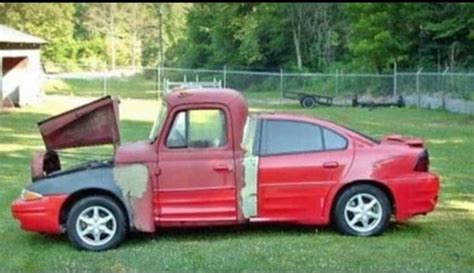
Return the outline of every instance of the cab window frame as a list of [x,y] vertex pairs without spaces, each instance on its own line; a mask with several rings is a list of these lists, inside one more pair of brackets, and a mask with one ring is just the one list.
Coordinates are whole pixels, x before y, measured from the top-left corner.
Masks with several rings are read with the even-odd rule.
[[[218,107],[206,107],[204,108],[188,108],[176,109],[173,113],[172,118],[167,127],[167,131],[162,144],[164,148],[171,151],[190,150],[199,150],[222,149],[229,145],[228,118],[228,114],[226,110],[222,108]],[[205,147],[191,147],[189,140],[190,130],[189,132],[190,124],[190,111],[199,111],[201,110],[213,110],[217,111],[222,115],[223,119],[222,118],[223,142],[219,146]],[[168,144],[168,139],[171,133],[172,133],[173,127],[177,118],[180,113],[185,113],[185,130],[186,146],[182,146],[170,147]]]

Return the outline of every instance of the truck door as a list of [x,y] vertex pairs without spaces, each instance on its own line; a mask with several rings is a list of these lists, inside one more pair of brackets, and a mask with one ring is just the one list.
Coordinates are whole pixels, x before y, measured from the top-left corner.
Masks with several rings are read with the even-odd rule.
[[159,212],[159,217],[158,221],[160,225],[205,225],[232,222],[237,221],[235,171],[234,166],[234,152],[232,142],[232,121],[228,110],[225,106],[209,104],[204,108],[188,109],[175,109],[170,116],[173,120],[169,122],[159,145],[158,160],[158,186],[157,200]]

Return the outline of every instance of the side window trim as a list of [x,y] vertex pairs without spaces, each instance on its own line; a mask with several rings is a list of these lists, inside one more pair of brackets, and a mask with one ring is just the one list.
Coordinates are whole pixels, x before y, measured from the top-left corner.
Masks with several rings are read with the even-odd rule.
[[[316,153],[336,151],[342,151],[348,149],[349,145],[349,141],[346,137],[339,133],[327,127],[318,124],[305,121],[301,121],[288,119],[279,119],[263,118],[259,118],[257,126],[256,135],[257,133],[257,138],[254,144],[254,154],[262,157],[288,155],[297,154]],[[271,121],[269,120],[276,121],[283,121],[305,123],[314,126],[318,126],[321,130],[321,138],[323,149],[321,150],[315,150],[295,152],[278,153],[272,154],[267,154],[263,153],[262,148],[262,143],[264,139],[263,135],[266,134],[265,129],[266,122]],[[326,149],[326,142],[324,134],[324,130],[328,130],[343,138],[346,144],[343,148],[337,149]]]

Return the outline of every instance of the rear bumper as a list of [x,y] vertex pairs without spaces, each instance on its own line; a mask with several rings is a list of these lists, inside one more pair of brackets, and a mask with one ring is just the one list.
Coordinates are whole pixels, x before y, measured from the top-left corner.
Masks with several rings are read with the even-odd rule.
[[424,214],[433,211],[437,203],[440,186],[440,180],[437,175],[430,173],[416,173],[411,176],[403,179],[398,179],[394,181],[389,181],[394,195],[395,201],[395,216],[398,221],[403,221],[417,215]]
[[38,200],[30,201],[24,201],[20,199],[15,200],[11,205],[12,216],[19,221],[22,229],[29,231],[49,233],[61,233],[60,223],[59,223],[61,207],[68,195],[54,195],[52,196],[46,196]]

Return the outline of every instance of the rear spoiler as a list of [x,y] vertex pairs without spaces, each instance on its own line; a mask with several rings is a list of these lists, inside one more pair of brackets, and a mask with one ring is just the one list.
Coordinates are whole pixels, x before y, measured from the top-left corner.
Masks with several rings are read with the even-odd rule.
[[382,137],[381,142],[390,143],[396,143],[405,144],[410,147],[424,148],[424,140],[420,138],[415,138],[405,137],[401,135],[390,135]]

